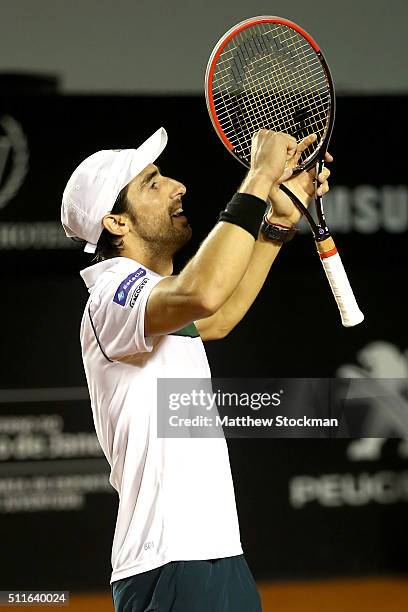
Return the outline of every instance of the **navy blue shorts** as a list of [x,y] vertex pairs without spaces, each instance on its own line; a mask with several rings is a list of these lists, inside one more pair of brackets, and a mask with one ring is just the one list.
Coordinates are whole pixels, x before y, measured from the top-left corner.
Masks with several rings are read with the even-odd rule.
[[111,586],[115,612],[261,612],[261,601],[254,579],[243,555],[219,559],[199,561],[174,561],[156,569],[113,582]]

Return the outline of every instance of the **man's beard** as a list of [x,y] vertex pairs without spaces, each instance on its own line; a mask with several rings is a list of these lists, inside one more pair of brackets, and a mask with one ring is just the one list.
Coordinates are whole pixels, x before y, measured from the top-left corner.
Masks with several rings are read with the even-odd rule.
[[136,234],[145,242],[148,247],[150,252],[159,255],[172,257],[177,252],[188,243],[192,235],[192,230],[187,220],[183,221],[177,221],[177,218],[170,217],[170,222],[161,224],[159,228],[153,226],[149,223],[141,223],[136,219],[134,219],[134,229]]

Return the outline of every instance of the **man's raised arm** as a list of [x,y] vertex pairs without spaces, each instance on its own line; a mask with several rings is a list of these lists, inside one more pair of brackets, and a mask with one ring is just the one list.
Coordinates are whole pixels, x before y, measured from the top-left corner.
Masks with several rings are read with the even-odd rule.
[[[197,253],[190,261],[179,275],[163,279],[152,291],[147,304],[145,319],[145,337],[172,332],[195,320],[211,316],[225,303],[235,290],[245,273],[251,260],[260,223],[264,212],[266,199],[272,187],[289,178],[291,171],[285,169],[285,165],[295,154],[297,145],[296,140],[288,135],[261,129],[253,138],[251,153],[251,167],[238,195],[233,198],[222,216],[226,220],[218,223],[201,245]],[[216,185],[209,184],[211,192],[216,191]]]

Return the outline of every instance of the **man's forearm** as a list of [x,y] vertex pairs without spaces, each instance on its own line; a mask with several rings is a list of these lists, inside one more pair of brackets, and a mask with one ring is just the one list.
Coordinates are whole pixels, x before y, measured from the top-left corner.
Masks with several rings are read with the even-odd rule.
[[[178,282],[189,289],[192,294],[205,294],[206,299],[211,305],[211,309],[218,310],[233,293],[244,276],[252,258],[256,242],[249,232],[232,223],[220,222],[210,233],[204,241],[196,254],[179,275]],[[267,194],[270,188],[270,182],[261,175],[249,174],[247,178],[241,187],[240,191],[266,200]]]
[[234,292],[217,313],[218,325],[223,336],[229,333],[241,320],[254,302],[264,283],[272,265],[276,258],[282,246],[278,242],[265,240],[260,232],[254,247],[251,258],[245,273]]

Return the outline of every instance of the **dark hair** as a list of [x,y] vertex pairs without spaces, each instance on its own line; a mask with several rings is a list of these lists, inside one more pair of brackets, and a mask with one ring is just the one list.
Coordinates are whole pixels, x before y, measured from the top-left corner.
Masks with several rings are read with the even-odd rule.
[[[104,228],[97,243],[95,254],[95,261],[99,262],[108,259],[119,256],[123,248],[123,238],[110,233],[106,228]],[[120,192],[111,211],[112,214],[129,214],[133,219],[133,214],[131,213],[127,196],[127,185]]]

